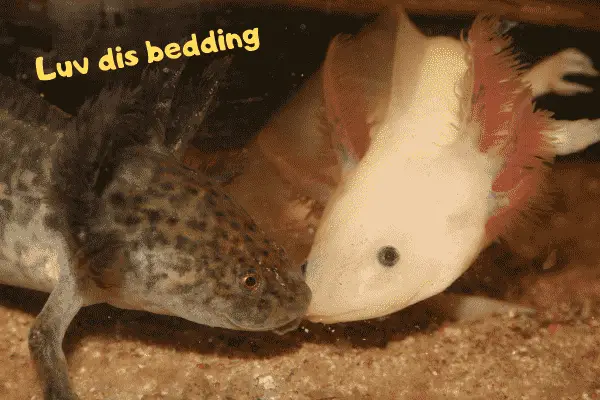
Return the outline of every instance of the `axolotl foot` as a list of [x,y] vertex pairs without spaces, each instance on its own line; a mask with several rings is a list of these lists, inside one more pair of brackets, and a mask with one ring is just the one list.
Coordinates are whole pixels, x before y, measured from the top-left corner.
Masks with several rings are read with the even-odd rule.
[[530,84],[535,97],[550,93],[554,93],[565,96],[572,96],[581,93],[588,93],[593,91],[593,88],[583,84],[565,80],[565,76],[570,75],[577,75],[589,77],[598,77],[600,74],[594,67],[591,58],[579,50],[574,48],[568,48],[544,59],[535,65],[525,74],[524,79]]

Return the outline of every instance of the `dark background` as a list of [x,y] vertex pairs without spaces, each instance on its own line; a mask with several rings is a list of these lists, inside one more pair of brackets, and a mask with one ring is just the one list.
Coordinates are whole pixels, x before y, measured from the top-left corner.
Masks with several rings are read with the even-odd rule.
[[[90,74],[66,79],[60,78],[50,82],[40,82],[35,78],[34,61],[36,56],[58,49],[73,47],[69,40],[77,41],[77,35],[58,35],[56,27],[44,12],[26,13],[6,6],[0,9],[6,15],[0,15],[0,73],[14,77],[43,93],[48,100],[68,112],[75,113],[85,99],[95,94],[108,81],[134,79],[145,63],[140,62],[138,66],[113,72],[94,72],[96,62],[107,48],[119,45],[125,49],[136,49],[141,56],[145,54],[144,41],[148,40],[157,45],[164,45],[196,33],[200,40],[212,29],[223,28],[225,32],[241,33],[245,29],[258,27],[261,42],[258,51],[250,52],[240,49],[215,54],[192,57],[187,67],[199,75],[210,61],[225,54],[234,54],[234,60],[217,98],[217,105],[196,136],[193,144],[205,150],[233,148],[243,145],[265,123],[267,119],[322,62],[329,42],[334,35],[341,32],[353,33],[374,16],[359,17],[275,6],[253,8],[226,6],[215,9],[194,9],[186,8],[166,10],[136,9],[117,15],[93,15],[86,21],[73,25],[72,30],[86,31],[92,42],[80,55],[90,57]],[[592,57],[600,70],[600,33],[561,27],[544,27],[521,23],[507,31],[512,35],[524,61],[532,63],[545,56],[569,47],[577,47]],[[572,79],[589,83],[596,89],[595,93],[570,97],[546,96],[538,100],[538,106],[554,111],[558,119],[600,118],[600,79],[579,78]],[[461,30],[469,28],[472,18],[446,18],[411,15],[416,24],[428,34],[446,34],[458,37]],[[600,146],[596,145],[584,152],[585,159],[600,159]]]

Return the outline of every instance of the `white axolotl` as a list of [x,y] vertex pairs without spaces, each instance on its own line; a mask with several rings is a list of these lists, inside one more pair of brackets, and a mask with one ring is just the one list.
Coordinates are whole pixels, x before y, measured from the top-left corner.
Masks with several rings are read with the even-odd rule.
[[[337,37],[332,41],[321,73],[327,120],[331,127],[331,139],[340,156],[341,181],[329,199],[308,257],[306,278],[313,295],[307,318],[314,322],[333,323],[382,317],[440,293],[465,272],[483,248],[521,220],[534,199],[540,200],[547,167],[554,156],[582,150],[600,139],[600,120],[556,121],[546,111],[534,109],[533,98],[548,92],[571,95],[589,88],[562,80],[563,75],[570,73],[597,75],[588,57],[576,50],[569,49],[542,61],[525,73],[512,51],[510,40],[498,32],[498,21],[491,17],[478,16],[469,31],[467,41],[441,36],[425,37],[411,22],[401,8],[377,22],[375,28],[352,40]],[[352,79],[367,73],[358,70],[368,64],[369,49],[376,49],[378,37],[394,36],[391,64],[372,67],[389,74],[387,96],[381,96],[381,79]],[[372,58],[382,57],[373,51]]]

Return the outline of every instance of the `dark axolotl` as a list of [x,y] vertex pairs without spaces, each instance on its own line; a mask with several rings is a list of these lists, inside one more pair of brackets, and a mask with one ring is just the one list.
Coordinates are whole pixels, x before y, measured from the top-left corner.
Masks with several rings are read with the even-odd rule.
[[[81,307],[105,302],[117,307],[180,317],[200,324],[237,330],[286,332],[297,327],[310,302],[312,292],[304,282],[300,266],[292,266],[284,250],[264,235],[249,215],[209,179],[185,167],[164,144],[164,131],[178,111],[169,108],[181,71],[149,66],[136,88],[121,85],[103,90],[95,101],[85,102],[76,118],[69,116],[46,102],[36,93],[5,77],[0,79],[0,283],[51,293],[32,327],[29,338],[30,351],[43,386],[45,399],[77,399],[70,383],[62,343],[66,330]],[[207,93],[207,103],[215,93]]]

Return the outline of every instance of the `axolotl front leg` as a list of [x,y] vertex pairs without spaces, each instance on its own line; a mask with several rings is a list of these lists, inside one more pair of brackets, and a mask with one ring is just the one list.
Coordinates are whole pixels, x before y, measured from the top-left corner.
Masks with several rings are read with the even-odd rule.
[[62,343],[67,329],[73,319],[82,306],[86,303],[86,298],[79,289],[74,276],[69,271],[61,271],[62,273],[56,286],[50,295],[45,305],[32,326],[29,337],[29,348],[44,389],[44,398],[50,400],[76,400],[79,398],[72,392],[65,355],[62,349]]
[[564,79],[566,75],[579,75],[591,77],[597,77],[600,73],[593,67],[593,61],[585,54],[579,50],[574,48],[568,48],[545,58],[535,65],[524,74],[523,80],[531,86],[533,96],[538,97],[546,94],[553,93],[565,96],[572,96],[581,93],[588,93],[594,91],[589,86],[574,82],[568,81]]
[[[543,59],[524,74],[523,79],[530,85],[534,98],[547,94],[553,93],[565,96],[572,96],[578,94],[592,92],[592,88],[582,84],[565,80],[565,75],[577,75],[589,77],[596,77],[600,74],[594,67],[593,62],[588,56],[577,49],[569,48]],[[556,155],[566,155],[581,151],[600,140],[600,119],[581,119],[576,121],[560,120],[555,120],[554,130],[550,133]]]

